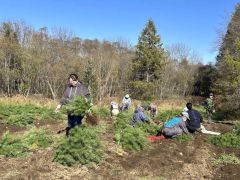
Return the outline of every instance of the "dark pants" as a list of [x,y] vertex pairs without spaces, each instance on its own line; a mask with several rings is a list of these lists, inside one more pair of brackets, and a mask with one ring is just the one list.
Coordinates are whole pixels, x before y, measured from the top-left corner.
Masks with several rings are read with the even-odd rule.
[[83,116],[79,116],[69,115],[68,113],[68,127],[66,129],[66,134],[68,137],[70,129],[74,128],[76,125],[81,125],[82,123]]
[[212,122],[212,116],[213,112],[212,111],[208,111],[207,109],[208,122]]

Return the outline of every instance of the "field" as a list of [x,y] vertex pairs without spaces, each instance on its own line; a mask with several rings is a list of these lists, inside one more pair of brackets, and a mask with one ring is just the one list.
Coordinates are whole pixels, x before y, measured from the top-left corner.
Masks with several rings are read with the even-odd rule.
[[[63,165],[54,160],[56,150],[63,141],[67,144],[64,132],[57,135],[58,131],[64,129],[66,125],[66,115],[53,113],[56,103],[49,100],[43,100],[25,99],[21,97],[16,97],[11,99],[1,98],[0,103],[0,169],[1,179],[144,179],[151,179],[156,180],[161,179],[239,179],[240,175],[239,131],[238,127],[234,132],[233,140],[228,137],[223,136],[222,140],[214,139],[210,140],[210,135],[196,133],[192,139],[177,138],[179,139],[167,139],[154,142],[149,142],[145,145],[135,149],[128,149],[132,147],[120,138],[124,136],[124,128],[128,133],[132,133],[133,129],[120,121],[124,122],[131,118],[133,108],[127,113],[116,118],[111,118],[107,108],[111,100],[107,98],[104,102],[93,107],[93,112],[98,119],[98,125],[86,128],[86,132],[93,135],[92,138],[97,138],[101,141],[103,153],[102,161],[81,164],[77,163],[69,165]],[[159,113],[157,117],[154,121],[160,125],[167,119],[180,112],[183,108],[187,100],[169,100],[167,101],[158,101],[158,107]],[[205,127],[209,130],[220,132],[224,135],[233,132],[233,123],[220,122],[210,124],[204,123]],[[203,115],[206,118],[204,110],[201,106],[195,106]],[[154,130],[146,127],[149,132],[143,135],[147,137]],[[142,131],[133,132],[138,134],[142,138]],[[95,150],[89,156],[102,154],[96,154]],[[231,141],[226,146],[225,141]],[[139,142],[141,146],[143,141]]]

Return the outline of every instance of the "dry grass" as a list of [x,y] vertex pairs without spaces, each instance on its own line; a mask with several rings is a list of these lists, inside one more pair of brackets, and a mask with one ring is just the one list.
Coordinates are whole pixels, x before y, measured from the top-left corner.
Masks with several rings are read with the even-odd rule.
[[17,96],[9,97],[0,97],[0,103],[5,103],[7,102],[9,104],[32,104],[40,106],[47,106],[49,107],[56,106],[59,101],[54,101],[51,99],[42,97],[41,95],[34,95],[27,97],[25,97],[21,95],[15,95]]

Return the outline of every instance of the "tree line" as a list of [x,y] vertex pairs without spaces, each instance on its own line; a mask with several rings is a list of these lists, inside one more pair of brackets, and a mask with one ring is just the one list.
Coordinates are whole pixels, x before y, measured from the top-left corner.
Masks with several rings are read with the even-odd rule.
[[226,31],[219,46],[219,53],[216,59],[216,64],[211,64],[205,65],[201,64],[201,58],[190,48],[183,44],[179,43],[167,46],[161,42],[161,37],[157,31],[153,20],[149,19],[142,31],[139,35],[137,45],[135,46],[130,45],[127,41],[120,39],[113,41],[93,39],[83,39],[62,28],[55,28],[50,30],[44,27],[37,30],[23,22],[2,22],[0,26],[0,93],[9,96],[16,94],[20,94],[27,96],[30,94],[42,94],[53,99],[60,97],[67,82],[68,73],[78,73],[82,82],[88,86],[94,99],[101,100],[106,96],[118,96],[128,92],[133,98],[146,100],[168,98],[192,95],[207,96],[212,92],[219,96],[221,102],[219,107],[227,111],[238,111],[240,107],[240,16],[240,7],[238,3],[235,10],[232,15]]
[[[156,98],[163,98],[173,96],[184,96],[193,93],[194,74],[196,73],[197,67],[201,66],[199,57],[189,48],[183,44],[175,44],[163,49],[161,42],[160,37],[157,33],[153,21],[149,20],[145,28],[139,38],[139,43],[136,47],[132,47],[127,41],[120,39],[116,41],[82,39],[73,35],[74,34],[62,28],[56,28],[50,31],[46,27],[35,30],[30,26],[23,22],[2,22],[0,26],[0,93],[9,96],[16,94],[20,94],[27,96],[30,94],[41,94],[54,99],[60,96],[67,82],[67,78],[68,74],[74,72],[79,74],[81,81],[89,86],[94,97],[99,100],[106,96],[115,96],[119,94],[128,93],[135,95],[135,97],[141,99],[141,92],[135,92],[136,88]],[[147,37],[146,33],[151,33],[154,32],[151,36]],[[145,79],[147,84],[139,83]],[[146,36],[145,40],[142,36]],[[144,52],[144,57],[141,56]]]

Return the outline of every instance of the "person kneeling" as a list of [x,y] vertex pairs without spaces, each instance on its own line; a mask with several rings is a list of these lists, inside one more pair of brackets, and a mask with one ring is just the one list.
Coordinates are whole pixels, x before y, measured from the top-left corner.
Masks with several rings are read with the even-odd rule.
[[186,126],[185,122],[188,118],[188,114],[186,112],[182,112],[180,115],[176,116],[169,120],[165,122],[161,129],[159,131],[157,135],[158,136],[162,135],[166,137],[167,138],[172,138],[180,135],[184,133],[189,135],[190,134]]
[[134,114],[132,120],[132,124],[134,127],[137,123],[142,122],[149,122],[149,118],[148,117],[144,112],[145,110],[143,106],[137,106],[134,112]]

